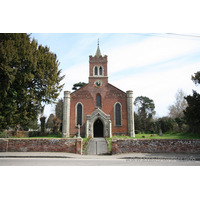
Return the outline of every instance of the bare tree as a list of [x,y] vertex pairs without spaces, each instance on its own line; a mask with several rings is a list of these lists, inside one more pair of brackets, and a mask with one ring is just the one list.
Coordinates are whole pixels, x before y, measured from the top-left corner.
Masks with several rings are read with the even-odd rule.
[[168,109],[169,111],[169,116],[172,118],[183,117],[184,115],[183,110],[185,110],[188,105],[187,106],[187,102],[184,98],[185,95],[186,97],[186,93],[183,93],[185,92],[181,89],[178,89],[176,95],[175,93],[175,98],[176,100],[173,105],[169,105]]

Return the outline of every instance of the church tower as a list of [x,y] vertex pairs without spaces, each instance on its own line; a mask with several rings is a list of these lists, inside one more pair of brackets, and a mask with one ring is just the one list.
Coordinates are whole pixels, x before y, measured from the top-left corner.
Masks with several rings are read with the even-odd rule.
[[93,82],[98,79],[98,81],[94,83],[97,86],[95,87],[100,87],[103,85],[101,84],[106,84],[108,83],[107,68],[107,55],[102,56],[100,50],[99,45],[99,41],[98,43],[97,50],[95,55],[94,58],[91,54],[89,57],[89,83],[92,82]]

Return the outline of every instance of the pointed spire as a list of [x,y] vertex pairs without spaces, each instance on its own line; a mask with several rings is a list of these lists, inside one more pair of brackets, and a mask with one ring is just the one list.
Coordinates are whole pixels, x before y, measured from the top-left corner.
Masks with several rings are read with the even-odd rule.
[[99,38],[98,40],[98,44],[96,54],[95,56],[99,57],[102,56],[100,51],[99,44]]

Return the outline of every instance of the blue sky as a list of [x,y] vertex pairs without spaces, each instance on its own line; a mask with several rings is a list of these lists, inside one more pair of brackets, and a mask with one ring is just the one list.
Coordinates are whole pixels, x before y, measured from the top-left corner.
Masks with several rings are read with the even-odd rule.
[[[174,96],[178,89],[182,89],[187,95],[192,93],[193,89],[200,92],[200,88],[195,86],[195,85],[191,80],[191,76],[200,69],[200,34],[187,34],[190,35],[198,35],[199,38],[176,35],[164,34],[155,34],[145,33],[141,34],[135,33],[49,33],[34,33],[30,36],[37,39],[39,44],[50,46],[50,51],[57,54],[58,59],[60,62],[60,68],[65,76],[63,83],[65,83],[63,90],[71,90],[74,83],[81,82],[88,82],[89,70],[89,55],[93,55],[96,53],[97,45],[97,40],[99,39],[101,53],[108,55],[108,70],[109,82],[124,91],[130,90],[134,90],[134,99],[138,96],[146,96],[154,100],[155,105],[156,115],[158,117],[166,116],[168,113],[168,106],[174,102],[175,100]],[[54,105],[45,105],[44,115],[48,117],[52,113],[54,113]],[[59,98],[63,98],[63,92],[61,92]]]

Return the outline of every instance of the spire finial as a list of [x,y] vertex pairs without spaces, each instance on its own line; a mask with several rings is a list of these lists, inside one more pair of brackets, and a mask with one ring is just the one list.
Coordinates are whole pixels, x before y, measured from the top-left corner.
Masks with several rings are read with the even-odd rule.
[[102,56],[99,48],[99,37],[98,39],[97,46],[98,44],[96,54],[95,56],[99,57]]

